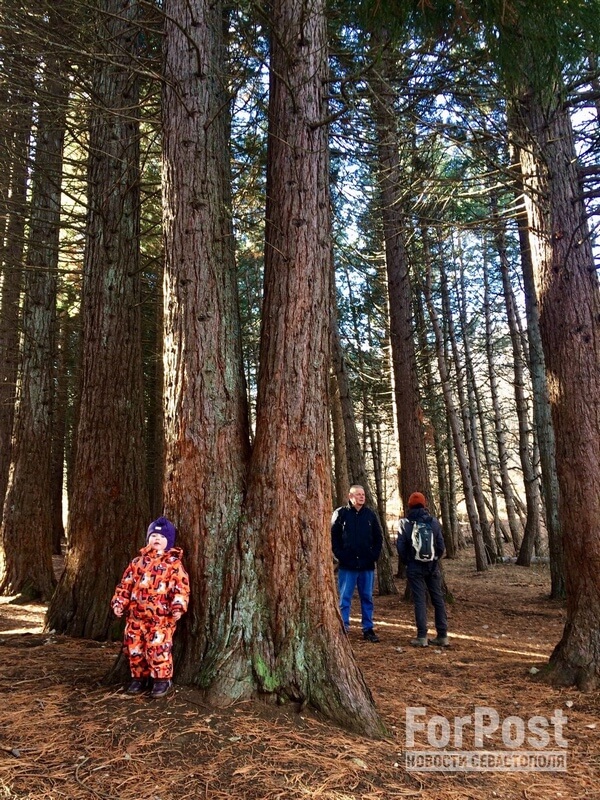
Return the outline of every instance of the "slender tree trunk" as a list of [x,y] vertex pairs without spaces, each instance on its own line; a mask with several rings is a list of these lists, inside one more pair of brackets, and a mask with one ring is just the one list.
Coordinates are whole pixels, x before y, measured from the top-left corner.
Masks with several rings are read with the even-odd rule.
[[460,428],[459,419],[452,393],[449,371],[444,353],[444,341],[438,313],[433,303],[431,285],[431,265],[426,258],[426,280],[424,293],[435,338],[438,366],[449,424],[451,429],[455,455],[460,469],[467,511],[473,537],[477,571],[486,571],[488,566],[478,512],[474,497],[471,473],[469,467],[469,461],[465,452],[465,446]]
[[527,399],[525,393],[525,377],[524,360],[515,299],[510,280],[508,259],[504,230],[498,218],[496,198],[492,194],[492,217],[494,225],[494,238],[498,255],[511,342],[514,368],[514,383],[515,405],[519,429],[519,454],[523,478],[527,510],[525,531],[517,559],[517,565],[530,566],[535,539],[539,533],[540,517],[540,502],[538,477],[532,461],[530,430],[530,424]]
[[421,406],[415,353],[409,266],[405,243],[405,224],[401,192],[401,167],[398,150],[397,117],[394,107],[394,97],[385,77],[372,80],[372,105],[376,123],[378,163],[388,288],[388,308],[390,323],[390,338],[400,461],[400,493],[405,509],[409,495],[414,491],[422,492],[431,499],[431,488],[422,420],[424,415]]
[[163,293],[164,273],[162,268],[158,270],[157,281],[157,288],[153,313],[154,325],[153,350],[151,358],[151,373],[149,382],[151,387],[149,403],[147,439],[148,443],[148,482],[151,516],[155,518],[161,514],[163,506],[163,483],[165,471],[165,440],[163,403],[164,387],[163,341],[164,331],[164,302]]
[[[474,432],[470,418],[470,411],[465,394],[463,376],[453,323],[453,317],[450,305],[446,271],[442,261],[440,264],[442,307],[455,369],[457,398],[460,409],[459,416],[462,423],[461,455],[456,454],[460,466],[462,455],[466,458],[465,465],[468,470],[469,480],[466,485],[462,465],[461,470],[467,510],[472,530],[477,566],[479,571],[482,558],[490,564],[490,554],[488,545],[491,538],[481,483],[478,458],[476,453]],[[467,495],[471,495],[473,505],[470,513]],[[477,517],[477,526],[473,529],[474,511]],[[456,449],[458,444],[452,430]],[[483,543],[483,551],[479,553],[479,547]]]
[[[498,537],[492,537],[491,526],[487,519],[486,506],[486,496],[482,483],[483,475],[481,449],[483,449],[483,459],[490,482],[489,495],[491,496],[494,522],[498,531],[498,521],[497,500],[493,472],[491,467],[487,434],[481,399],[476,382],[470,336],[467,323],[467,302],[462,253],[462,247],[458,255],[460,267],[459,284],[456,288],[459,312],[459,321],[465,364],[465,380],[461,378],[455,336],[451,335],[451,340],[459,377],[457,384],[460,394],[462,383],[466,384],[464,391],[467,401],[464,405],[464,410],[468,412],[468,422],[469,422],[473,469],[478,476],[479,493],[476,497],[482,528],[482,532],[489,560],[493,563],[501,551],[498,547]],[[448,325],[453,331],[453,321],[451,313],[448,313]],[[478,442],[481,437],[481,448]],[[476,425],[479,421],[479,431]]]
[[557,684],[576,684],[585,689],[597,688],[600,683],[600,540],[597,529],[600,515],[600,342],[597,334],[600,315],[600,295],[584,205],[578,195],[577,161],[570,119],[557,94],[553,102],[544,101],[533,91],[526,91],[517,98],[514,116],[528,219],[532,261],[540,315],[540,328],[548,377],[548,387],[556,440],[556,461],[560,492],[560,518],[564,539],[567,597],[567,617],[563,635],[550,660],[550,676]]
[[[11,468],[2,521],[2,540],[4,551],[4,573],[0,581],[0,593],[19,594],[49,601],[55,586],[52,564],[53,499],[51,484],[57,279],[62,161],[68,90],[65,61],[49,48],[46,57],[44,85],[39,100],[39,114],[36,135],[36,154],[33,176],[23,320],[23,337],[20,392],[15,417]],[[63,10],[56,2],[50,11],[48,33],[49,39],[65,38]]]
[[521,542],[521,528],[515,509],[515,500],[510,479],[508,466],[510,457],[506,441],[504,420],[500,403],[494,355],[490,291],[490,279],[487,256],[484,254],[483,265],[484,289],[484,304],[486,335],[486,350],[489,382],[494,421],[496,445],[498,453],[500,479],[509,528],[515,553],[518,554]]
[[[4,264],[4,256],[5,238],[8,218],[11,169],[12,136],[14,132],[8,121],[10,117],[12,100],[9,90],[8,76],[10,72],[10,44],[3,41],[4,37],[3,32],[0,36],[3,50],[2,66],[5,78],[0,84],[0,113],[4,122],[0,129],[0,266]],[[0,288],[3,280],[3,273],[0,269]]]
[[453,436],[450,422],[448,419],[446,427],[446,460],[448,467],[448,487],[451,527],[452,535],[456,543],[456,551],[466,548],[466,543],[462,528],[458,517],[457,500],[458,493],[457,484],[457,462],[453,448]]
[[423,308],[425,304],[423,295],[419,294],[418,300],[415,304],[416,327],[420,352],[423,354],[422,367],[424,390],[430,419],[429,423],[430,431],[436,463],[438,490],[443,533],[446,546],[446,557],[455,558],[457,554],[457,539],[452,520],[451,505],[455,502],[450,493],[449,474],[446,463],[444,441],[446,434],[447,419],[443,399],[440,395],[438,387],[434,380],[432,369],[432,365],[435,355],[432,351],[427,335]]
[[[68,395],[72,398],[67,408],[64,462],[66,471],[67,508],[72,506],[76,448],[76,437],[77,421],[79,416],[82,350],[81,312],[72,312],[65,330],[66,346],[63,356],[66,362],[68,389]],[[68,538],[68,525],[67,524],[66,534]]]
[[349,477],[346,453],[344,423],[342,405],[337,377],[332,367],[330,379],[330,409],[332,425],[332,432],[334,464],[334,481],[335,485],[334,498],[334,504],[336,508],[344,504],[348,495],[348,490],[351,484]]
[[376,498],[376,505],[381,522],[383,531],[387,533],[386,515],[386,502],[384,484],[381,432],[372,417],[368,417],[366,421],[369,437],[370,450],[373,464],[373,470]]
[[67,415],[69,406],[68,399],[68,384],[67,353],[71,330],[71,320],[67,312],[58,315],[56,327],[57,333],[55,345],[55,379],[56,389],[53,408],[51,482],[52,510],[52,548],[54,555],[62,554],[62,542],[65,534],[63,516],[64,469],[66,452]]
[[88,212],[82,293],[82,320],[83,324],[81,390],[71,504],[69,511],[69,548],[64,571],[47,613],[47,627],[74,636],[101,639],[111,636],[116,627],[109,600],[127,562],[140,546],[148,519],[142,381],[139,252],[139,171],[138,78],[134,70],[140,33],[137,23],[139,10],[136,0],[99,0],[95,12],[98,51],[93,81],[94,106],[91,113],[88,172]]

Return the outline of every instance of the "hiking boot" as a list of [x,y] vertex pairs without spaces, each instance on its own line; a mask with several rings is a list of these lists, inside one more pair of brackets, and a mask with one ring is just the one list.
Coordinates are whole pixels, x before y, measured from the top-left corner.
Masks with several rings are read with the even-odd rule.
[[429,644],[427,637],[416,637],[418,638],[411,639],[410,642],[411,646],[418,647],[427,647]]
[[142,678],[134,678],[131,682],[126,690],[126,694],[132,696],[137,696],[142,694],[146,691],[147,687],[147,683],[146,679]]
[[363,636],[364,640],[373,643],[379,643],[380,641],[379,637],[376,634],[372,628],[363,632]]
[[449,638],[446,636],[437,636],[434,638],[429,640],[429,644],[434,646],[443,647],[449,647],[450,645]]
[[150,696],[153,700],[159,698],[166,696],[172,688],[172,684],[171,680],[166,680],[156,679],[155,678]]

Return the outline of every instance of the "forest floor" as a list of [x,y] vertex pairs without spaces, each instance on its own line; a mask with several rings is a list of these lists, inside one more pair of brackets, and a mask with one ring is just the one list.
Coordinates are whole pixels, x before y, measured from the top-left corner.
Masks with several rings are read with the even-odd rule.
[[[0,797],[43,800],[104,798],[108,800],[301,800],[394,800],[401,797],[428,800],[534,800],[600,798],[600,692],[583,694],[572,688],[550,688],[533,674],[545,664],[563,629],[564,605],[548,600],[549,568],[539,565],[526,569],[508,563],[476,574],[473,559],[465,555],[458,561],[445,561],[446,580],[455,600],[449,607],[451,648],[411,648],[408,643],[413,634],[412,607],[398,596],[375,597],[376,628],[382,640],[378,645],[363,642],[355,616],[349,641],[391,735],[378,742],[345,732],[310,712],[246,702],[225,710],[210,709],[196,691],[180,686],[166,699],[127,698],[120,687],[107,688],[100,682],[118,653],[119,646],[42,633],[44,606],[11,604],[9,597],[0,600]],[[426,730],[432,715],[444,716],[455,733],[454,717],[478,714],[491,729],[492,709],[498,714],[499,728],[483,742],[487,751],[506,751],[501,732],[502,724],[514,745],[520,723],[538,715],[549,721],[558,710],[568,718],[562,732],[568,746],[558,747],[549,722],[550,742],[537,754],[558,751],[566,758],[566,771],[407,771],[406,709],[425,706],[414,748],[436,752]],[[473,750],[481,757],[467,725],[461,751]],[[443,736],[444,721],[431,722],[432,735]],[[526,742],[515,751],[533,750]],[[452,738],[445,750],[456,750]]]

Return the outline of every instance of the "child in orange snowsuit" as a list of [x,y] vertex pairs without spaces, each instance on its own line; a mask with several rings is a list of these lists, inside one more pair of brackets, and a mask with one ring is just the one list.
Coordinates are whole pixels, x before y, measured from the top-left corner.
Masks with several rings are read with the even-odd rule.
[[146,537],[146,545],[127,567],[111,601],[112,608],[116,616],[127,615],[124,638],[123,650],[128,656],[132,680],[127,690],[127,695],[140,695],[148,689],[149,679],[153,679],[151,697],[158,698],[167,694],[172,686],[173,665],[171,649],[176,623],[187,609],[189,597],[189,577],[181,561],[182,549],[174,548],[176,533],[174,525],[163,516],[150,524]]

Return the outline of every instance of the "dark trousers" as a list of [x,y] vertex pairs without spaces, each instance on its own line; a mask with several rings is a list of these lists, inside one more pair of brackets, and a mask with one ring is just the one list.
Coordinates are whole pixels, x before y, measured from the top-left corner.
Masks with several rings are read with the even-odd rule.
[[439,637],[445,637],[447,633],[447,618],[442,588],[441,573],[438,562],[428,563],[414,561],[407,564],[407,578],[413,597],[417,634],[418,638],[426,638],[428,633],[427,624],[427,591],[434,609],[436,630]]

